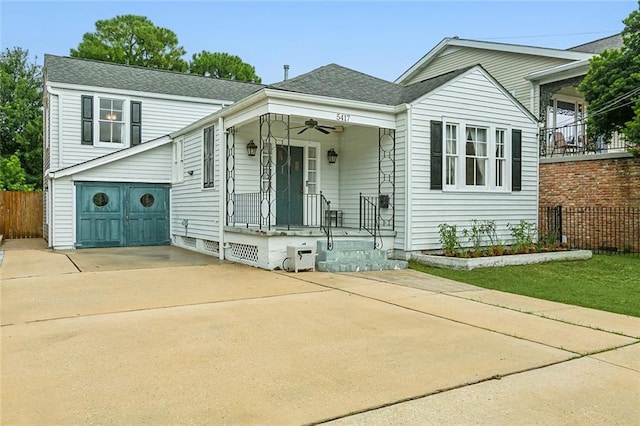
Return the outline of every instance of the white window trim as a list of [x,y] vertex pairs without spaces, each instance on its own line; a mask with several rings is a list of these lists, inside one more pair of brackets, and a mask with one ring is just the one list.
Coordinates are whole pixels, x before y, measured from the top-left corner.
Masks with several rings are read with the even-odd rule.
[[[105,95],[93,94],[94,98],[93,104],[94,124],[94,141],[93,146],[111,148],[122,148],[130,146],[130,129],[131,125],[130,112],[130,99],[122,97]],[[123,117],[123,135],[121,143],[105,142],[100,141],[100,99],[106,99],[122,101],[123,103],[123,109],[122,113]]]
[[184,183],[184,137],[180,137],[175,141],[173,145],[172,160],[172,167],[173,183]]
[[[453,118],[443,118],[443,142],[442,151],[443,155],[442,172],[443,191],[458,192],[481,192],[504,193],[511,192],[512,166],[512,154],[511,149],[512,127],[504,123],[467,121]],[[483,128],[487,129],[488,144],[487,149],[487,175],[485,178],[486,185],[479,186],[475,185],[466,185],[466,131],[467,127]],[[457,136],[456,181],[456,185],[446,185],[446,129],[448,124],[457,126]],[[496,146],[496,130],[505,130],[505,172],[504,187],[499,187],[495,185],[496,173],[496,156],[495,152]]]
[[[219,156],[217,154],[217,149],[220,144],[220,141],[218,132],[219,130],[217,125],[212,124],[204,127],[200,130],[201,136],[201,150],[200,155],[201,169],[200,186],[202,191],[218,190],[216,183],[216,175],[215,171],[217,170],[216,164],[216,160]],[[213,126],[213,181],[211,186],[205,186],[205,162],[204,158],[205,152],[205,129],[209,128]]]

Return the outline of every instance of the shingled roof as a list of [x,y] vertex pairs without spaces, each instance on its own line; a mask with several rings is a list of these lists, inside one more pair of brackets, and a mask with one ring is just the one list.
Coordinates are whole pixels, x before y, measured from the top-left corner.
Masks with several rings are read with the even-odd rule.
[[276,89],[321,96],[394,106],[410,102],[442,85],[473,67],[454,71],[426,80],[408,86],[404,86],[381,79],[335,64],[329,64],[302,75],[268,86]]
[[621,34],[615,34],[615,35],[607,37],[587,43],[580,45],[568,49],[566,50],[575,51],[588,53],[601,54],[604,50],[615,49],[620,49],[623,45],[623,40]]
[[149,68],[139,67],[85,59],[56,56],[45,54],[44,67],[47,81],[53,82],[110,88],[200,98],[222,100],[235,102],[265,87],[264,85],[221,79],[212,78],[195,75]]

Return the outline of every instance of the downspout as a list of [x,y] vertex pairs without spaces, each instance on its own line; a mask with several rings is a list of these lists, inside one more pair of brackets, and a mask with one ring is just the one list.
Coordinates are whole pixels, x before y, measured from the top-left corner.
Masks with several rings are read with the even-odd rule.
[[[220,139],[219,147],[220,153],[219,157],[221,166],[219,169],[220,186],[219,199],[219,260],[225,260],[225,227],[227,211],[226,194],[226,181],[227,163],[226,159],[227,139],[227,134],[224,129],[224,120],[221,116],[218,120],[218,132]],[[224,155],[224,162],[223,159],[223,153]]]
[[[63,157],[63,144],[61,139],[62,133],[62,114],[60,113],[61,107],[61,97],[59,92],[49,86],[47,88],[47,92],[57,97],[58,132],[56,137],[57,141],[58,157],[57,162],[55,166],[57,169],[62,168],[61,162]],[[54,166],[51,163],[49,167],[51,170]],[[51,108],[51,102],[49,99],[49,108]],[[51,142],[50,140],[50,153],[51,151]]]
[[412,190],[412,164],[411,160],[412,156],[412,112],[410,103],[405,105],[406,111],[405,147],[405,236],[404,249],[405,253],[409,251],[412,246],[411,242],[412,230],[411,226],[412,210]]
[[[49,94],[57,97],[57,116],[58,128],[56,138],[58,157],[54,168],[58,169],[61,168],[61,162],[63,154],[63,146],[61,138],[62,132],[62,114],[60,113],[61,107],[61,97],[59,92],[49,86],[48,85],[47,90]],[[49,185],[50,213],[48,212],[50,219],[48,232],[49,234],[49,245],[51,248],[55,248],[56,229],[55,222],[56,203],[54,178],[49,178]],[[51,139],[49,142],[49,154],[51,158],[52,147],[53,148]],[[51,176],[51,170],[54,166],[52,163],[50,157],[49,171],[50,169],[49,176]],[[51,99],[49,99],[48,106],[51,109]],[[73,199],[74,207],[76,201]],[[49,116],[51,113],[50,109]]]

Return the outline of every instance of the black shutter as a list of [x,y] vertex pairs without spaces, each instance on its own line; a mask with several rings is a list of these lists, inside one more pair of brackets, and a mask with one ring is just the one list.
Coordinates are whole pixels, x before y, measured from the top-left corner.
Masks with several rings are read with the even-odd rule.
[[131,145],[137,145],[141,143],[141,102],[137,101],[131,101],[131,125]]
[[522,130],[512,130],[512,191],[521,191],[522,183],[522,162],[521,158],[522,144]]
[[87,145],[93,145],[93,96],[82,95],[81,98],[81,143]]
[[430,174],[430,189],[442,189],[442,150],[443,142],[442,121],[431,121],[430,124],[431,134],[430,157],[431,161]]

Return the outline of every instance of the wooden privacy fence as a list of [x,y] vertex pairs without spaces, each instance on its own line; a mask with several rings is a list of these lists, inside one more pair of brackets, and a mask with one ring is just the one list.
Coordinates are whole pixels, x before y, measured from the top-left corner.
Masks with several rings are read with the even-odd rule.
[[41,238],[43,235],[43,192],[24,192],[0,191],[0,234],[9,239],[16,238]]

